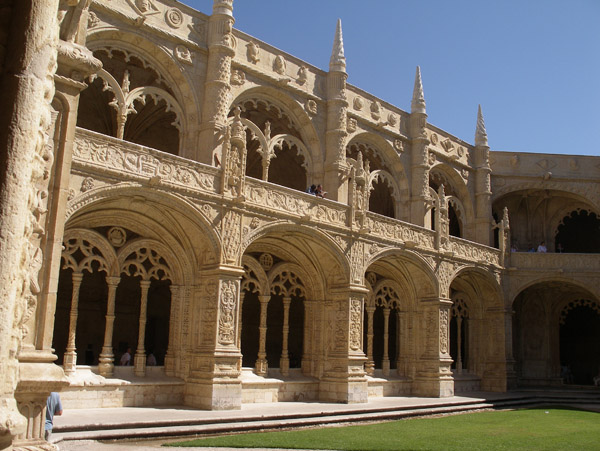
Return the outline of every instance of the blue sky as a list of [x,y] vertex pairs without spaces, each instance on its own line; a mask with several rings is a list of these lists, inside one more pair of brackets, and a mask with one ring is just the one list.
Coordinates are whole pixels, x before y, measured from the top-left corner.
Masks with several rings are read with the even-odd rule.
[[[421,68],[429,122],[468,142],[473,143],[477,109],[481,103],[492,150],[585,155],[600,155],[600,144],[596,136],[600,129],[600,0],[266,0],[234,0],[235,27],[327,71],[337,17],[341,18],[349,82],[404,110],[409,112],[416,65]],[[183,2],[207,14],[212,10],[212,0],[184,0]]]

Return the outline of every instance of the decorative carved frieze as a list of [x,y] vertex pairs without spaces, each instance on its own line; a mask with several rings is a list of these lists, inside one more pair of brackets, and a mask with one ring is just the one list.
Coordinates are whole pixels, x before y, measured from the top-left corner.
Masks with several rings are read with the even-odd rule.
[[177,185],[188,190],[194,190],[214,192],[216,185],[216,169],[201,168],[202,165],[134,144],[126,143],[79,129],[76,134],[73,149],[73,165],[84,168],[89,167],[102,172],[109,172],[122,178],[126,174],[133,175],[147,179],[155,177],[162,183]]

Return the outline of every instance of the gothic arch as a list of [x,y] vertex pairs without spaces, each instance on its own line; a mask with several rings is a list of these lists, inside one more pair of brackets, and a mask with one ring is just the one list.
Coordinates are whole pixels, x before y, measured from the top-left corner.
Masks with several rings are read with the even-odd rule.
[[388,141],[379,135],[367,132],[353,134],[348,140],[345,147],[347,147],[355,143],[363,143],[373,146],[381,156],[381,158],[394,178],[399,181],[402,190],[408,193],[408,186],[404,168],[396,151]]
[[87,39],[86,46],[91,50],[110,49],[124,51],[141,59],[147,67],[151,68],[164,79],[169,88],[173,90],[175,98],[183,111],[182,126],[184,133],[180,133],[180,155],[184,149],[195,147],[196,143],[193,134],[187,132],[190,128],[189,124],[193,124],[199,120],[201,113],[200,109],[202,104],[201,93],[193,89],[194,83],[186,72],[181,70],[181,66],[177,64],[170,49],[149,40],[147,35],[138,34],[136,30],[123,31],[112,27],[105,27],[90,30]]
[[571,294],[575,297],[583,295],[591,296],[593,300],[600,300],[600,289],[592,282],[588,283],[588,280],[578,280],[573,278],[569,278],[564,275],[561,276],[557,275],[547,276],[536,278],[535,277],[525,281],[520,285],[512,287],[509,296],[510,305],[513,306],[518,296],[526,290],[537,285],[552,284],[563,284],[572,286],[572,288],[578,291]]
[[470,239],[473,232],[474,220],[474,213],[472,200],[465,182],[458,172],[454,168],[442,163],[438,163],[430,169],[430,180],[439,177],[444,185],[447,196],[455,196],[459,201],[464,212],[463,227],[463,238]]
[[[473,305],[473,308],[477,307],[477,311],[482,311],[486,308],[502,308],[504,304],[503,290],[498,280],[485,269],[480,267],[464,266],[459,269],[451,276],[450,287],[455,283],[467,278],[469,280],[462,283],[460,291],[466,292],[471,296],[476,296],[481,299],[489,300],[491,298],[484,293],[491,293],[493,297],[491,297],[492,302],[488,305],[484,305],[482,302],[478,302],[477,306]],[[465,282],[468,286],[464,286]]]
[[366,271],[375,271],[381,274],[381,272],[373,269],[383,265],[386,273],[390,273],[400,274],[404,285],[409,288],[411,304],[420,298],[435,297],[439,295],[439,286],[437,278],[433,269],[426,260],[421,257],[418,253],[411,251],[403,250],[396,248],[387,248],[372,255],[365,265]]
[[566,195],[570,195],[579,201],[585,204],[590,204],[595,211],[600,211],[600,193],[593,189],[588,185],[584,188],[579,188],[575,183],[569,183],[565,184],[560,182],[546,181],[529,182],[511,183],[497,188],[493,185],[493,194],[490,202],[494,204],[505,196],[521,191],[534,190],[542,190],[559,192]]
[[[243,255],[242,260],[242,265],[248,268],[245,275],[242,280],[242,285],[241,290],[247,289],[249,291],[257,292],[261,295],[266,295],[269,291],[269,281],[266,272],[258,261],[252,257],[247,255]],[[256,278],[250,278],[250,273],[254,274]]]
[[[132,254],[144,249],[156,252],[157,256],[165,260],[167,265],[162,264],[157,261],[155,264],[157,270],[162,270],[162,274],[154,270],[150,272],[145,271],[143,267],[139,269],[146,274],[144,279],[156,278],[158,280],[170,280],[172,284],[181,285],[184,283],[184,279],[179,258],[166,246],[162,243],[153,239],[140,238],[129,241],[117,253],[119,269],[121,273],[128,261],[132,261],[127,258]],[[149,260],[153,256],[148,256]],[[166,268],[161,268],[161,266],[166,266]]]
[[[206,216],[205,212],[178,195],[154,190],[145,190],[140,185],[131,183],[123,183],[116,185],[110,185],[94,188],[73,199],[67,206],[67,227],[87,227],[89,223],[95,226],[114,225],[115,220],[114,211],[119,210],[119,220],[122,225],[130,224],[129,228],[142,231],[148,235],[165,242],[181,256],[192,256],[184,249],[193,250],[197,261],[204,263],[214,262],[220,254],[220,240],[211,224],[212,220]],[[185,272],[185,280],[191,280],[193,269],[192,260],[181,265]],[[188,221],[187,225],[197,228],[203,233],[192,235],[180,221]],[[201,261],[197,253],[202,250],[206,261]],[[165,228],[164,223],[169,223],[171,227]]]
[[107,276],[117,276],[119,271],[118,266],[118,259],[113,247],[104,237],[97,232],[92,230],[80,228],[73,228],[65,231],[63,239],[63,243],[67,243],[71,240],[76,239],[81,239],[87,241],[98,249],[101,253],[106,263],[107,269]]
[[312,167],[309,168],[309,176],[323,173],[324,155],[318,134],[308,113],[300,106],[299,102],[287,93],[270,87],[263,86],[261,87],[254,87],[242,92],[232,101],[230,111],[236,106],[241,105],[249,101],[257,103],[261,100],[270,103],[288,116],[292,123],[297,126],[301,141],[309,151]]
[[[318,281],[313,277],[307,276],[311,282],[306,282],[309,286],[324,287],[327,282],[331,283],[335,282],[344,283],[349,281],[350,263],[338,245],[331,237],[314,227],[296,226],[283,221],[269,224],[256,230],[244,238],[241,248],[241,255],[256,247],[256,242],[263,246],[263,242],[271,240],[279,241],[285,235],[285,242],[273,248],[283,255],[287,254],[291,262],[295,260],[304,268],[313,267],[322,279]],[[286,247],[299,250],[299,254],[291,252]],[[320,297],[325,293],[321,292],[314,295]],[[340,271],[335,271],[336,266]],[[321,261],[324,257],[327,261]]]

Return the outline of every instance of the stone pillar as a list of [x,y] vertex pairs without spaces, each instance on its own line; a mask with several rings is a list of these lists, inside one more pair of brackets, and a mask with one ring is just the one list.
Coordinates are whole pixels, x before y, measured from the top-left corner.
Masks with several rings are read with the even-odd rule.
[[463,369],[462,364],[462,348],[461,350],[462,344],[462,318],[461,314],[456,316],[457,332],[457,350],[456,369],[458,374],[461,374]]
[[220,266],[204,272],[203,277],[203,289],[200,293],[201,299],[194,300],[201,305],[200,319],[192,326],[200,329],[200,343],[192,353],[191,367],[184,391],[184,401],[186,405],[212,410],[229,410],[241,408],[241,353],[238,346],[240,282],[244,272],[242,267]]
[[362,350],[363,314],[364,296],[367,290],[358,286],[353,286],[346,290],[331,293],[332,298],[324,303],[325,320],[323,334],[328,347],[322,361],[323,373],[320,379],[319,392],[319,399],[324,402],[361,403],[368,403],[368,384],[365,376],[364,365],[366,358]]
[[[49,347],[45,349],[36,348],[37,337],[36,320],[37,312],[45,307],[39,305],[40,269],[47,260],[42,246],[45,230],[44,204],[47,200],[48,177],[53,171],[47,167],[52,165],[51,154],[47,153],[45,134],[51,122],[50,103],[54,94],[53,78],[56,67],[56,50],[58,42],[58,25],[56,19],[58,0],[35,1],[29,0],[8,1],[2,3],[0,47],[0,87],[2,94],[2,107],[0,111],[0,208],[0,297],[0,359],[2,363],[0,374],[0,449],[10,448],[15,436],[19,435],[18,443],[33,446],[45,443],[37,428],[31,428],[26,425],[34,417],[20,414],[16,403],[26,399],[18,396],[19,387],[24,387],[30,378],[43,376],[44,383],[39,382],[27,401],[41,408],[49,391],[58,389],[65,383],[62,369],[50,363],[56,358]],[[33,372],[30,363],[34,361],[41,363]]]
[[259,295],[260,309],[259,339],[259,346],[258,355],[255,367],[255,374],[262,376],[266,376],[268,371],[268,363],[266,357],[266,344],[267,322],[267,315],[268,303],[270,300],[271,296],[267,295]]
[[327,76],[327,128],[325,138],[326,155],[325,162],[325,171],[323,183],[324,188],[328,193],[328,198],[346,203],[348,196],[348,184],[346,179],[347,169],[345,153],[347,112],[346,82],[347,78],[342,36],[341,21],[338,20],[332,53]]
[[114,369],[114,363],[113,344],[112,344],[114,325],[115,316],[114,312],[115,308],[115,302],[116,290],[120,281],[120,277],[106,277],[108,288],[107,311],[105,325],[105,331],[103,347],[99,357],[99,373],[105,377],[112,377]]
[[411,223],[421,226],[426,226],[425,221],[427,213],[427,203],[430,199],[429,192],[429,173],[428,150],[429,140],[426,133],[427,115],[422,83],[421,78],[420,68],[417,67],[411,107],[410,123],[411,153],[412,157],[411,168]]
[[137,376],[145,376],[146,359],[145,348],[145,339],[147,316],[147,296],[151,281],[147,280],[141,280],[140,285],[141,290],[140,305],[139,325],[138,334],[138,341],[137,348],[134,360],[134,374]]
[[420,347],[422,351],[417,361],[417,370],[412,393],[417,396],[432,397],[449,397],[454,395],[454,382],[451,371],[452,360],[449,354],[449,320],[452,303],[449,299],[438,298],[422,299],[420,303]]
[[367,339],[367,360],[365,364],[365,370],[368,375],[373,376],[374,374],[375,366],[373,358],[373,340],[374,334],[373,319],[375,310],[375,306],[366,306],[368,326]]
[[[195,158],[202,163],[218,166],[223,162],[221,145],[219,141],[224,133],[231,100],[231,89],[230,80],[232,59],[235,55],[232,30],[234,23],[232,1],[220,0],[214,0],[213,7],[213,12],[208,22],[208,58],[206,79],[199,136],[199,153]],[[193,158],[192,154],[183,156]]]
[[383,346],[384,344],[382,363],[382,372],[384,376],[389,376],[390,371],[389,348],[389,329],[390,307],[383,307],[384,319],[384,323]]
[[289,311],[291,302],[291,298],[287,296],[283,298],[283,309],[284,307],[283,316],[282,341],[282,352],[280,360],[280,368],[281,374],[285,376],[289,375],[289,354],[288,347],[289,325]]
[[179,318],[181,309],[183,286],[170,285],[171,299],[171,312],[169,328],[169,339],[166,354],[164,360],[164,371],[167,376],[175,376],[176,369],[177,351],[180,347],[176,342],[177,338],[176,330],[180,329],[179,322]]
[[[56,358],[51,347],[64,226],[64,221],[69,183],[72,145],[75,128],[79,93],[88,86],[83,82],[86,77],[100,69],[101,64],[84,45],[89,0],[63,1],[46,0],[42,2],[16,2],[20,11],[12,29],[30,30],[13,38],[11,48],[26,71],[14,66],[10,70],[24,87],[28,104],[20,104],[17,98],[11,99],[6,93],[13,89],[3,84],[4,99],[15,107],[9,114],[16,113],[17,120],[12,122],[11,129],[18,130],[21,140],[28,139],[32,115],[38,115],[44,110],[38,131],[38,148],[35,155],[27,154],[27,149],[16,143],[5,145],[0,138],[0,148],[17,149],[22,156],[30,159],[31,179],[18,175],[32,190],[27,201],[31,207],[31,216],[34,220],[29,229],[29,259],[14,259],[23,262],[29,267],[30,282],[25,324],[16,327],[26,331],[19,355],[19,383],[15,396],[23,413],[27,410],[28,430],[15,441],[15,446],[30,449],[47,446],[37,427],[36,415],[44,410],[46,399],[51,391],[58,391],[67,384],[62,369],[52,363]],[[46,142],[43,136],[50,122],[43,115],[50,112],[47,107],[51,100],[55,114],[53,141]],[[13,233],[2,223],[2,230],[9,234]],[[42,36],[47,36],[45,45],[37,39]],[[13,174],[18,174],[14,167],[8,169]],[[20,124],[21,118],[30,124]],[[0,161],[0,167],[5,167],[4,162]],[[27,27],[19,28],[28,21]]]
[[76,370],[76,362],[77,358],[76,347],[76,333],[78,314],[78,305],[80,288],[84,274],[80,272],[72,272],[72,284],[73,286],[70,312],[70,316],[67,347],[64,356],[64,363],[63,363],[65,374],[70,375],[74,374]]

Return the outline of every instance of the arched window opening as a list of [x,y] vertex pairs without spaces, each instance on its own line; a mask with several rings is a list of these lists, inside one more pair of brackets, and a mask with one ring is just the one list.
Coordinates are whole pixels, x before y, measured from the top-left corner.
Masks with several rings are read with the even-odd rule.
[[138,344],[141,288],[141,277],[122,274],[116,291],[115,306],[115,314],[113,338],[114,356],[114,364],[119,366],[121,357],[129,350],[131,357],[129,365],[133,365],[133,358]]
[[600,253],[600,219],[594,212],[590,212],[586,210],[577,210],[564,217],[560,225],[558,226],[555,238],[555,249],[558,251],[561,247],[563,252],[572,253]]
[[392,189],[385,180],[378,180],[374,182],[369,199],[369,211],[386,216],[391,218],[395,217],[394,199],[392,195]]
[[560,335],[560,354],[561,374],[564,383],[572,383],[578,385],[593,385],[593,378],[600,375],[600,307],[592,308],[590,301],[575,301],[564,310],[561,316]]
[[307,177],[304,158],[297,150],[294,145],[290,147],[287,143],[283,143],[280,149],[276,149],[275,156],[271,161],[268,181],[279,185],[302,191],[306,190],[307,184]]
[[152,279],[148,293],[147,316],[147,320],[145,336],[145,347],[147,355],[152,354],[155,358],[157,366],[163,366],[169,343],[169,325],[171,306],[171,280],[160,280]]
[[243,295],[244,297],[242,305],[242,322],[241,341],[242,363],[242,367],[254,367],[258,358],[260,335],[260,305],[257,291],[253,292],[245,291]]
[[460,297],[455,297],[451,308],[450,335],[450,354],[453,360],[452,369],[456,370],[459,375],[465,370],[468,369],[469,362],[468,351],[468,325],[469,311],[465,301]]
[[397,369],[400,356],[399,348],[400,332],[400,318],[399,314],[400,302],[397,290],[392,281],[381,278],[376,274],[369,271],[367,276],[369,292],[367,296],[365,306],[363,339],[366,346],[367,361],[365,367],[368,375],[374,375],[376,370],[380,370],[383,376],[389,376],[391,369]]
[[[97,263],[92,263],[93,272],[83,271],[78,294],[76,333],[75,337],[76,365],[98,365],[98,360],[102,347],[104,337],[107,294],[106,276],[104,272],[98,271]],[[73,289],[73,269],[61,269],[59,278],[53,340],[52,346],[56,351],[58,357],[57,364],[63,364],[66,351],[68,347],[69,333],[72,309]]]
[[462,236],[461,231],[461,224],[456,211],[453,205],[449,202],[448,208],[449,230],[449,235],[461,238],[460,237]]
[[156,71],[141,58],[123,51],[112,49],[98,49],[93,55],[102,61],[103,68],[91,84],[81,93],[77,119],[77,126],[173,154],[179,154],[179,146],[182,116],[172,91]]
[[232,117],[235,106],[241,108],[241,117],[251,122],[257,127],[254,131],[246,127],[246,146],[247,150],[246,169],[246,176],[264,180],[283,186],[303,191],[305,190],[308,182],[307,170],[309,165],[306,154],[307,150],[304,146],[300,132],[288,115],[279,107],[263,99],[249,99],[233,106],[228,116]]

